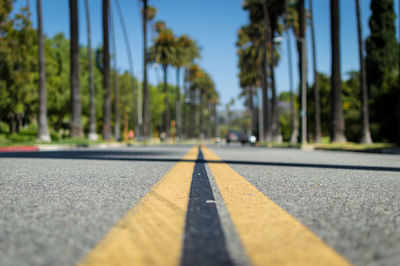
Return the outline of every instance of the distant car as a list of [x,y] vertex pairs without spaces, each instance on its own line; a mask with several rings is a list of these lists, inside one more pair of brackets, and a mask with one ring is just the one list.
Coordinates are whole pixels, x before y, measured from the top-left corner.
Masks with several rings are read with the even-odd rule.
[[238,131],[230,130],[227,135],[226,140],[227,144],[232,143],[236,143],[234,142],[241,143],[242,145],[246,144],[249,144],[254,145],[256,142],[256,137],[252,135],[250,136],[247,135],[240,131]]

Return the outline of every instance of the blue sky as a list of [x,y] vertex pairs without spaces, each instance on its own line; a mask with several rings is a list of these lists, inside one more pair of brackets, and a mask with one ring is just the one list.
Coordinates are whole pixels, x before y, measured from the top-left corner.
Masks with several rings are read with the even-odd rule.
[[[237,77],[238,69],[235,43],[237,38],[237,31],[240,27],[248,22],[247,13],[242,10],[242,0],[149,0],[150,5],[156,6],[158,12],[155,20],[164,20],[176,35],[187,34],[196,40],[200,46],[202,57],[199,62],[200,66],[210,73],[220,94],[222,104],[229,102],[231,98],[237,98],[240,92],[239,81]],[[341,14],[341,40],[342,78],[346,78],[346,73],[359,67],[358,58],[355,13],[355,4],[353,0],[340,0]],[[329,0],[313,0],[317,53],[317,66],[319,71],[329,74],[331,66],[330,53],[330,23]],[[133,55],[135,75],[141,79],[143,74],[142,61],[142,37],[139,0],[119,0],[127,26]],[[69,17],[68,0],[42,0],[44,31],[46,35],[50,37],[59,32],[63,32],[69,37]],[[90,0],[92,35],[94,48],[101,45],[102,38],[101,23],[101,0]],[[276,71],[278,92],[288,91],[287,43],[284,39],[281,45],[281,60]],[[113,9],[116,30],[118,67],[120,71],[128,69],[128,64],[121,27],[117,17],[116,8]],[[79,0],[80,45],[87,45],[85,8],[83,0]],[[363,31],[364,38],[369,35],[368,21],[370,14],[369,5],[371,0],[361,0]],[[296,87],[298,82],[297,63],[297,55],[293,38],[291,47],[292,47],[294,78]],[[153,84],[162,80],[160,68],[150,67],[150,80]],[[313,80],[312,69],[311,51],[309,46],[308,53],[309,83]],[[36,1],[30,0],[33,23],[36,27]],[[26,4],[27,0],[17,0],[15,5],[16,9]],[[171,82],[175,84],[175,73],[171,70],[168,75]],[[242,108],[242,101],[236,101],[235,108]],[[110,0],[115,8],[114,0]]]

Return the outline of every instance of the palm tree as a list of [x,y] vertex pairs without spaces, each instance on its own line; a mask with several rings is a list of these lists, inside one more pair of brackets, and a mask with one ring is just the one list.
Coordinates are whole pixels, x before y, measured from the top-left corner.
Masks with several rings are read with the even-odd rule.
[[288,72],[289,76],[290,96],[290,123],[291,133],[290,142],[293,143],[297,143],[298,131],[295,120],[294,99],[294,92],[293,77],[292,60],[291,43],[290,32],[288,28],[286,35],[287,33],[287,39],[288,59],[288,67],[289,71]]
[[361,103],[361,121],[362,119],[361,137],[360,142],[362,143],[371,144],[372,142],[369,125],[369,120],[368,99],[368,95],[366,75],[366,69],[364,55],[364,50],[362,37],[361,14],[359,0],[355,0],[356,8],[357,29],[358,37],[358,45],[360,65],[360,81],[361,89],[360,93]]
[[142,22],[143,32],[143,112],[143,136],[146,140],[146,138],[150,138],[150,131],[151,133],[149,114],[150,116],[150,96],[148,87],[147,72],[147,64],[148,60],[147,49],[147,22],[148,20],[147,15],[148,15],[147,8],[148,10],[147,0],[142,0],[143,2]]
[[271,115],[272,119],[271,123],[272,127],[272,140],[275,142],[281,142],[280,133],[279,119],[279,115],[277,103],[276,83],[275,78],[275,68],[276,62],[274,54],[277,51],[275,51],[273,38],[271,38],[271,52],[270,50],[271,59],[269,63],[270,72],[271,84],[272,95],[271,104],[272,110]]
[[176,135],[179,140],[182,136],[182,125],[181,106],[181,102],[180,81],[180,71],[182,67],[186,64],[186,49],[185,51],[186,40],[185,35],[183,35],[176,39],[176,54],[175,61],[173,64],[176,68],[176,131]]
[[307,97],[306,92],[307,94],[306,88],[307,76],[306,53],[306,39],[305,35],[306,31],[305,18],[305,13],[304,0],[299,0],[298,4],[299,6],[299,37],[298,41],[300,50],[299,56],[300,60],[300,69],[301,91],[301,109],[300,113],[301,119],[301,142],[303,145],[307,143],[307,117],[306,113],[307,107]]
[[164,79],[165,106],[164,119],[164,128],[167,138],[171,137],[170,136],[170,116],[169,95],[168,84],[167,80],[168,76],[168,66],[173,64],[176,60],[176,53],[175,38],[171,30],[166,28],[157,33],[158,35],[154,42],[153,46],[150,49],[149,60],[152,62],[158,63],[162,66]]
[[103,34],[103,86],[106,93],[104,101],[104,107],[103,134],[103,140],[111,140],[111,98],[110,75],[110,65],[109,42],[109,16],[110,4],[109,0],[103,0],[102,4],[102,8]]
[[217,128],[218,124],[217,117],[217,108],[219,97],[218,92],[214,89],[210,96],[211,116],[211,122],[212,120],[211,129],[211,137],[216,137],[217,135]]
[[[239,57],[238,65],[240,70],[239,75],[240,82],[240,86],[243,90],[243,94],[247,95],[247,104],[249,109],[250,115],[250,121],[249,134],[253,134],[257,131],[255,127],[256,127],[256,116],[253,99],[254,98],[253,91],[254,93],[254,88],[258,87],[259,79],[257,73],[257,65],[253,63],[253,58],[252,58],[254,51],[254,46],[246,46],[244,47],[240,45],[243,40],[239,40],[236,45],[239,46],[237,53]],[[245,38],[244,34],[239,32],[239,38]]]
[[182,137],[182,117],[181,110],[182,112],[181,101],[181,93],[179,81],[180,81],[180,72],[182,67],[188,67],[195,59],[199,57],[199,49],[194,40],[193,40],[186,35],[183,35],[176,39],[176,50],[175,59],[173,64],[176,68],[176,78],[177,82],[176,97],[176,115],[177,135],[178,139]]
[[[397,125],[398,129],[397,136],[397,142],[400,147],[400,77],[398,80],[398,87],[399,85],[398,92],[398,96],[397,113],[398,117],[397,122],[398,120]],[[400,69],[400,56],[399,58],[399,71]],[[399,17],[399,29],[400,27],[400,15]],[[400,1],[399,3],[399,12],[400,10]],[[399,47],[400,49],[400,44]],[[399,33],[400,35],[400,32]]]
[[[122,26],[123,33],[125,44],[125,45],[127,52],[128,60],[130,75],[131,75],[132,95],[135,95],[135,89],[137,92],[137,101],[136,105],[137,109],[137,117],[135,126],[136,130],[136,138],[139,139],[141,138],[141,131],[143,123],[142,121],[142,117],[141,96],[142,98],[141,90],[138,85],[137,81],[134,77],[133,58],[132,60],[131,46],[129,40],[125,22],[121,7],[120,8],[119,0],[115,1],[121,26]],[[124,116],[124,121],[127,121],[127,116],[126,112]],[[125,124],[126,130],[127,128],[127,122]],[[134,101],[133,104],[135,104]]]
[[140,103],[140,100],[142,100],[141,90],[138,90],[138,99],[139,101],[138,106],[142,105],[142,109],[143,117],[142,121],[143,125],[142,132],[145,139],[151,138],[152,127],[151,108],[151,100],[148,85],[147,69],[147,65],[149,60],[147,44],[147,28],[148,22],[152,20],[155,16],[157,11],[154,7],[148,6],[148,0],[143,0],[143,8],[141,12],[142,16],[143,40],[143,104]]
[[109,17],[111,29],[111,35],[112,41],[113,55],[114,55],[113,59],[114,67],[113,77],[114,97],[114,136],[115,140],[120,140],[120,124],[119,103],[119,92],[118,83],[117,58],[116,51],[117,53],[116,44],[115,31],[114,22],[114,18],[113,20],[111,5],[110,7],[110,15]]
[[[274,65],[269,65],[274,63],[274,56],[272,56],[272,38],[279,28],[278,24],[280,16],[284,13],[284,1],[273,1],[245,0],[243,5],[244,9],[249,11],[249,15],[250,23],[246,29],[248,37],[247,45],[253,44],[255,49],[254,50],[258,60],[254,60],[253,62],[258,65],[259,71],[260,84],[262,89],[263,123],[263,131],[263,135],[260,141],[270,141],[272,136],[271,131],[271,127],[272,121],[277,122],[277,109],[276,107],[277,101],[273,99],[274,105],[272,109],[275,110],[274,115],[271,115],[271,111],[269,106],[268,91],[268,87],[271,85],[272,92],[274,88],[273,84],[268,82],[269,78],[274,79],[275,77],[273,71],[267,71],[275,68]],[[274,129],[278,129],[277,123],[274,124]],[[280,130],[275,130],[275,133]]]
[[[205,113],[208,113],[207,107],[213,97],[212,95],[215,93],[215,86],[209,74],[204,71],[205,70],[200,69],[198,65],[193,64],[189,67],[188,71],[187,80],[190,84],[191,96],[192,94],[190,115],[191,115],[192,126],[190,129],[190,137],[195,136],[194,131],[198,132],[198,137],[202,138],[207,136],[207,128],[205,118]],[[200,102],[199,106],[195,106],[196,100],[192,98],[196,95],[200,96],[198,102]],[[196,123],[197,120],[200,123]],[[218,97],[217,95],[214,97]]]
[[188,135],[189,138],[194,138],[197,130],[197,119],[198,115],[197,114],[196,101],[195,97],[198,90],[198,80],[202,78],[204,74],[204,73],[197,64],[193,64],[188,67],[187,71],[187,75],[185,77],[186,80],[189,85],[189,89],[190,101],[188,120],[190,125],[187,125]]
[[316,51],[315,34],[314,25],[312,0],[309,0],[310,24],[311,29],[312,45],[313,66],[314,78],[314,102],[315,106],[314,111],[315,112],[314,117],[314,123],[315,129],[314,127],[315,141],[316,143],[320,143],[322,135],[321,130],[320,106],[319,94],[318,79],[318,75],[316,61]]
[[271,124],[273,116],[271,120],[271,115],[269,111],[268,88],[268,72],[267,67],[271,59],[269,54],[272,50],[268,48],[271,46],[271,36],[272,38],[270,20],[269,16],[267,0],[264,0],[262,4],[263,13],[264,45],[264,54],[265,58],[262,64],[262,79],[264,80],[263,84],[263,92],[264,114],[264,138],[267,142],[271,141],[272,137],[271,130]]
[[[294,96],[293,73],[292,62],[291,39],[291,30],[294,30],[295,36],[299,35],[298,10],[292,5],[288,5],[292,2],[289,0],[285,0],[285,21],[287,42],[288,58],[288,72],[289,76],[290,98],[290,124],[291,130],[290,143],[298,143],[298,128],[295,116]],[[300,68],[299,69],[301,73],[301,64],[299,64]],[[297,46],[299,47],[299,42],[296,42]]]
[[41,0],[37,0],[37,8],[38,30],[38,35],[39,57],[39,125],[37,137],[38,141],[45,141],[47,142],[51,141],[48,129],[47,120],[47,109],[45,79],[45,65],[44,54],[43,41],[42,18],[42,13]]
[[98,139],[98,136],[96,132],[96,117],[95,96],[94,80],[93,67],[92,51],[91,44],[91,36],[90,17],[89,4],[88,0],[85,0],[86,13],[87,25],[88,49],[89,72],[89,77],[90,99],[90,117],[89,136],[88,134],[89,139],[94,141]]
[[269,140],[273,140],[274,142],[278,142],[279,122],[279,115],[277,105],[276,87],[275,76],[275,70],[274,72],[276,62],[274,54],[275,54],[274,41],[274,34],[276,30],[276,24],[269,14],[270,10],[266,0],[263,3],[263,7],[264,29],[266,50],[265,54],[268,67],[269,67],[269,75],[271,79],[271,88],[272,94],[271,105],[271,128],[272,134],[269,138]]
[[79,73],[79,46],[78,39],[79,35],[78,12],[78,5],[77,0],[69,0],[70,8],[70,21],[71,43],[70,55],[71,57],[71,69],[70,73],[71,87],[71,100],[72,110],[71,133],[71,137],[83,137],[83,130],[81,120],[81,100],[80,96]]
[[343,117],[342,106],[342,92],[341,83],[340,60],[340,27],[339,4],[339,0],[330,0],[331,24],[331,38],[332,60],[331,88],[332,113],[331,138],[331,142],[347,142],[344,134],[345,130],[345,126]]
[[[265,30],[264,25],[259,26],[255,23],[250,23],[250,25],[241,27],[238,33],[238,40],[236,44],[239,48],[238,52],[239,58],[239,65],[240,71],[239,76],[242,89],[248,86],[261,87],[261,102],[259,106],[258,132],[259,140],[260,141],[268,140],[270,135],[269,132],[269,118],[268,114],[269,108],[269,102],[267,96],[267,89],[266,56],[265,57],[266,50],[266,45],[264,41],[266,34],[262,31]],[[250,5],[246,6],[251,13],[259,9],[260,6],[251,6],[252,1],[247,3]]]

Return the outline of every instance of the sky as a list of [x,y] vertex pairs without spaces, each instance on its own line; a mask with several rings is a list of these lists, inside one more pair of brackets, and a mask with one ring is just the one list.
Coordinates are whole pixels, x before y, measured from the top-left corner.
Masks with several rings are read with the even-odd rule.
[[[248,23],[248,14],[242,8],[242,0],[149,0],[149,4],[156,7],[158,11],[155,20],[163,20],[176,35],[187,34],[196,40],[201,49],[201,58],[198,63],[205,70],[210,74],[220,95],[221,108],[234,97],[235,101],[234,108],[243,109],[243,100],[237,100],[241,90],[239,85],[236,49],[237,32],[240,27]],[[358,49],[355,14],[355,1],[349,0],[340,0],[341,62],[342,79],[346,79],[348,71],[359,69]],[[330,23],[329,0],[313,0],[317,56],[317,67],[319,72],[330,74],[331,69],[330,48]],[[134,64],[134,74],[141,80],[143,76],[143,40],[141,24],[139,0],[119,0],[128,30]],[[69,39],[69,11],[68,0],[42,0],[43,16],[43,29],[46,36],[51,37],[62,31]],[[111,0],[113,13],[117,46],[117,62],[119,71],[128,70],[128,65],[127,53],[120,24],[118,18],[115,0]],[[89,0],[91,21],[92,39],[93,48],[102,45],[101,0]],[[287,48],[287,40],[284,38],[280,45],[281,60],[276,69],[277,91],[281,92],[289,90]],[[84,1],[79,0],[79,41],[81,45],[87,45],[86,21]],[[368,20],[371,14],[369,8],[370,0],[361,0],[362,25],[364,39],[369,35]],[[33,24],[36,28],[36,0],[17,0],[14,7],[19,8],[29,2],[32,14]],[[160,67],[150,66],[149,71],[149,78],[151,83],[155,84],[162,81],[162,75]],[[307,52],[308,60],[308,79],[310,84],[313,80],[310,35],[309,30],[307,34],[308,48]],[[298,82],[297,57],[293,36],[291,46],[293,59],[294,83],[296,87]],[[170,70],[168,76],[169,82],[176,84],[175,72]],[[398,6],[397,0],[394,7]]]

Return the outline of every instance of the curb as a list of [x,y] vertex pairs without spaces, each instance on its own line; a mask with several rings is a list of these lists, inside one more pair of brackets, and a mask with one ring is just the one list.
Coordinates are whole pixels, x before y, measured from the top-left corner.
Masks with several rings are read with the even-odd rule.
[[398,148],[375,148],[362,150],[352,149],[342,149],[338,148],[336,149],[334,148],[330,149],[324,148],[320,148],[316,147],[315,150],[324,151],[331,151],[350,152],[363,153],[382,154],[390,154],[399,155],[400,153],[400,149]]
[[132,146],[131,144],[119,143],[101,143],[97,144],[67,144],[53,145],[51,144],[47,145],[45,144],[37,145],[39,151],[53,151],[66,150],[84,148],[96,148],[100,149],[113,148],[128,147]]
[[101,149],[112,148],[129,147],[133,145],[131,144],[119,143],[101,143],[99,144],[60,144],[56,145],[48,144],[50,145],[44,144],[34,145],[16,146],[12,146],[0,147],[0,152],[16,152],[37,151],[55,151],[75,149],[84,148],[96,148]]
[[36,145],[28,145],[26,146],[12,146],[0,147],[0,152],[7,152],[24,151],[39,151],[39,147]]

